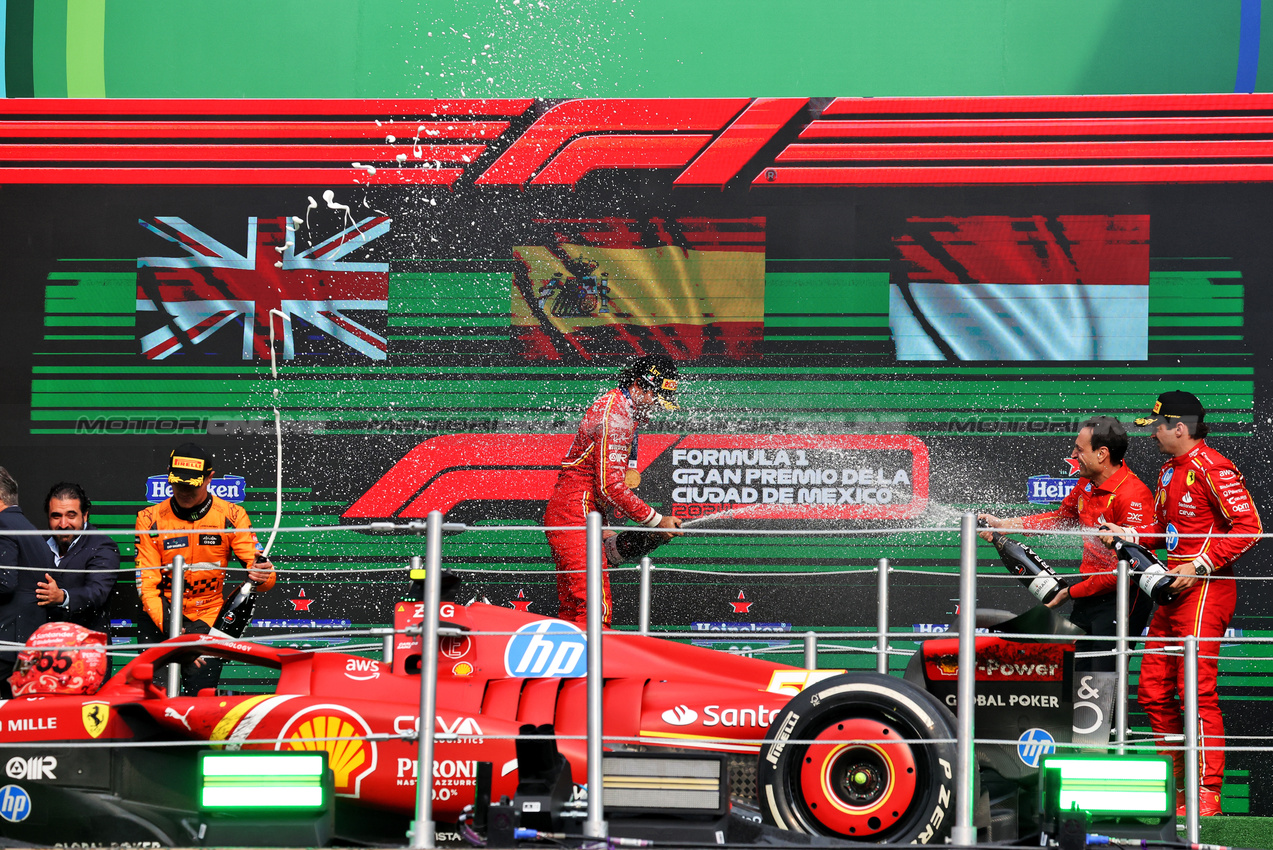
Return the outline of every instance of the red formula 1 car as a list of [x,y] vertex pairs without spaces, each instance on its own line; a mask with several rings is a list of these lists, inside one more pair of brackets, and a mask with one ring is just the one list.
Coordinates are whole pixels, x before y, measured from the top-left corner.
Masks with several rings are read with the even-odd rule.
[[[43,843],[152,841],[167,845],[197,842],[197,811],[190,788],[194,747],[158,746],[167,740],[193,739],[230,749],[326,750],[338,797],[337,834],[347,841],[402,843],[416,795],[420,651],[401,637],[393,665],[348,654],[275,648],[242,640],[212,644],[204,636],[184,636],[143,652],[92,695],[29,695],[0,703],[0,755],[9,783],[0,789],[0,836]],[[755,798],[766,819],[784,829],[864,840],[931,843],[945,839],[953,822],[954,717],[942,700],[912,681],[869,673],[812,671],[623,632],[607,632],[604,639],[604,729],[608,748],[692,748],[735,754],[735,795]],[[452,822],[473,798],[477,762],[492,763],[492,799],[516,793],[518,774],[514,737],[524,723],[553,724],[578,786],[587,783],[586,744],[586,721],[586,635],[563,621],[483,604],[446,603],[440,609],[441,620],[461,634],[441,639],[433,791],[435,820]],[[279,671],[272,694],[168,697],[153,682],[154,672],[198,652]],[[134,741],[141,746],[75,749],[68,742]],[[420,603],[398,603],[398,620],[419,615]],[[1015,651],[1007,639],[996,649],[1005,659]],[[1068,688],[1070,674],[1044,671]],[[929,665],[937,675],[949,675],[938,660]],[[1018,675],[1010,688],[1029,688]]]

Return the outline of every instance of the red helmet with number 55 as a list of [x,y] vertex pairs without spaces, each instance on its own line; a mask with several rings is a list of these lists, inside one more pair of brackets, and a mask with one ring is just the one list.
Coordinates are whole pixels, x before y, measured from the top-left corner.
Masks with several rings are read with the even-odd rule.
[[25,643],[27,648],[18,653],[14,671],[9,680],[15,697],[36,694],[94,694],[101,686],[107,674],[106,634],[69,622],[51,622],[40,626]]

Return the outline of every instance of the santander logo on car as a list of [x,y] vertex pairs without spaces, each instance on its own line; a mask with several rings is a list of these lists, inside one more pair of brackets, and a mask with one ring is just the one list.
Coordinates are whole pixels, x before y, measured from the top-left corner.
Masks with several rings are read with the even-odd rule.
[[[722,726],[727,727],[767,727],[778,713],[779,709],[772,709],[762,704],[752,708],[723,707],[715,704],[704,706],[702,725],[706,727]],[[698,722],[700,712],[683,704],[666,710],[661,715],[662,721],[672,726],[685,726]]]
[[662,712],[661,717],[664,722],[672,726],[686,726],[696,722],[699,713],[685,705],[680,705]]

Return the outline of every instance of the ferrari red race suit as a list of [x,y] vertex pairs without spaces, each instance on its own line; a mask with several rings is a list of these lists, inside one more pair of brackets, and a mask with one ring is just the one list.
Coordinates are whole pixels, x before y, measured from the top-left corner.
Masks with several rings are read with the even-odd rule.
[[[586,533],[582,530],[589,512],[602,512],[607,525],[629,518],[646,526],[658,526],[663,517],[638,497],[624,481],[630,462],[636,459],[636,429],[640,423],[637,411],[624,390],[615,388],[600,396],[587,410],[565,458],[544,517],[544,526],[575,526],[579,529],[546,531],[558,575],[559,618],[586,624]],[[609,580],[605,574],[602,590],[603,623],[609,626],[612,616]]]
[[[1122,464],[1099,486],[1093,486],[1091,479],[1081,479],[1066,496],[1057,510],[1023,517],[1021,521],[1024,529],[1095,528],[1106,522],[1126,526],[1141,526],[1151,522],[1153,497],[1150,491],[1126,465]],[[1068,588],[1075,605],[1070,619],[1091,635],[1116,635],[1115,589],[1117,582],[1115,572],[1117,557],[1095,537],[1084,537],[1080,573],[1089,575]],[[1151,600],[1133,585],[1129,598],[1128,635],[1139,637],[1149,619]],[[1113,656],[1080,658],[1076,670],[1115,670]],[[1079,648],[1088,652],[1108,652],[1113,650],[1114,642],[1084,641]]]
[[[1143,546],[1168,549],[1168,569],[1200,559],[1214,570],[1212,577],[1201,579],[1172,603],[1158,607],[1152,619],[1138,686],[1138,700],[1157,736],[1182,734],[1183,660],[1179,653],[1165,654],[1161,650],[1177,643],[1154,638],[1192,635],[1211,639],[1223,636],[1235,611],[1236,596],[1233,563],[1257,542],[1255,537],[1182,537],[1186,534],[1227,533],[1256,536],[1262,532],[1261,520],[1240,473],[1229,460],[1202,441],[1188,452],[1162,465],[1155,502],[1155,521],[1138,529]],[[1208,641],[1199,643],[1198,684],[1199,742],[1204,748],[1200,759],[1201,785],[1218,790],[1222,784],[1224,768],[1224,729],[1216,687],[1220,641]],[[1183,753],[1171,752],[1177,777],[1184,777]]]

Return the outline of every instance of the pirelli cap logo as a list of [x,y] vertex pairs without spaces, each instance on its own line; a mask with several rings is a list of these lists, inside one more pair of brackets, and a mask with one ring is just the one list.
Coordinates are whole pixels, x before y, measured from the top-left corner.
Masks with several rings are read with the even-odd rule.
[[170,466],[175,469],[184,469],[202,472],[204,468],[204,460],[197,458],[190,458],[175,456],[171,460]]
[[1161,413],[1162,404],[1161,400],[1157,400],[1152,409],[1152,413],[1157,414]]
[[677,387],[677,380],[664,378],[661,384],[661,389],[665,391],[676,391]]

